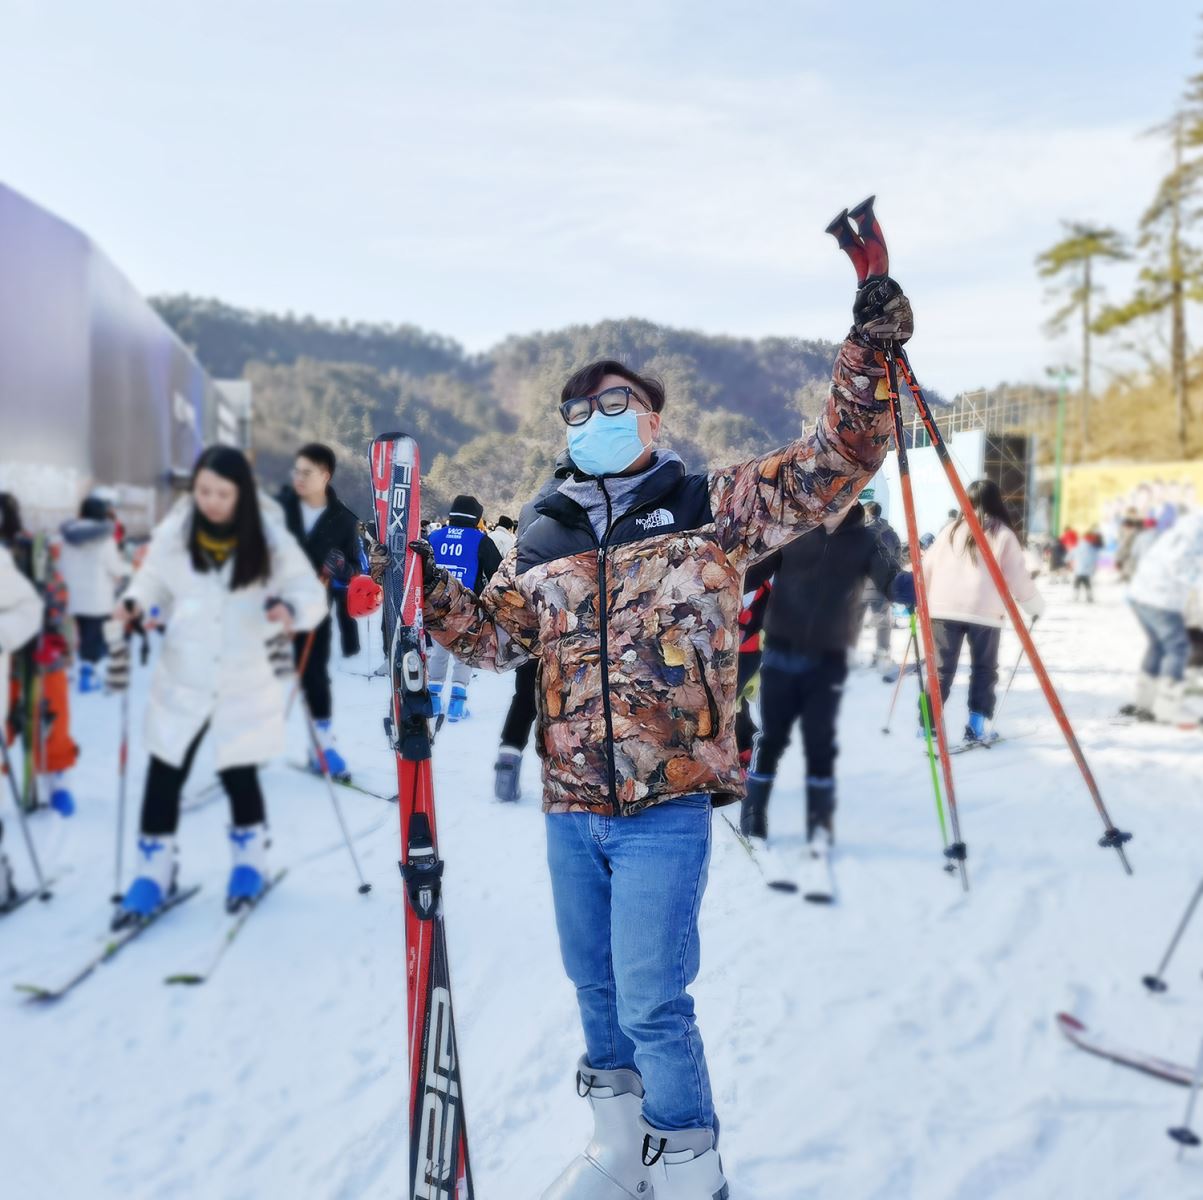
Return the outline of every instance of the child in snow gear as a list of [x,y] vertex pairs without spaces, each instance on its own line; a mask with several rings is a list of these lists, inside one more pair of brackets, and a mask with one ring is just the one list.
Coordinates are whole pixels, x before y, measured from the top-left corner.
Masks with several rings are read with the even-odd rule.
[[[7,724],[10,690],[8,685],[11,655],[23,647],[36,636],[43,620],[43,604],[35,588],[17,567],[7,546],[0,542],[0,735],[5,747],[4,761],[9,764]],[[0,824],[0,888],[10,895],[0,897],[0,904],[16,898],[10,865],[3,851],[3,826]],[[10,790],[15,792],[15,781],[9,779]]]
[[834,839],[836,733],[840,703],[847,674],[849,647],[861,620],[861,594],[867,580],[885,597],[891,597],[900,569],[896,544],[866,523],[864,508],[859,503],[822,521],[818,528],[786,546],[769,560],[774,579],[765,617],[765,636],[760,675],[761,727],[755,739],[741,816],[741,832],[761,842],[767,837],[766,810],[778,767],[795,723],[800,721],[806,760],[807,841],[819,836],[829,843]]
[[[364,563],[357,516],[338,498],[330,483],[337,467],[333,450],[320,443],[310,443],[298,449],[292,471],[292,486],[282,490],[279,496],[287,527],[302,547],[316,571],[329,579],[343,656],[352,658],[360,649],[358,626],[347,610],[346,589],[349,578]],[[309,634],[298,634],[294,640],[294,651],[303,689],[318,732],[319,739],[332,776],[348,777],[347,765],[336,745],[332,728],[333,702],[329,673],[332,633],[329,611]],[[316,772],[320,767],[311,755],[311,766]]]
[[105,655],[104,623],[108,617],[119,585],[130,574],[115,541],[115,525],[109,518],[109,507],[101,498],[90,496],[82,502],[79,517],[65,522],[60,529],[62,540],[59,568],[67,589],[70,613],[76,623],[80,664],[79,687],[81,692],[100,691],[104,686],[96,666]]
[[688,990],[699,966],[698,914],[709,866],[712,805],[737,801],[744,785],[734,736],[739,622],[745,570],[852,501],[882,462],[888,437],[884,356],[874,337],[908,338],[913,324],[909,305],[896,285],[857,302],[856,326],[838,351],[829,400],[812,436],[728,469],[690,475],[676,453],[656,449],[665,401],[663,385],[612,359],[595,362],[575,373],[562,389],[560,407],[575,471],[537,504],[537,516],[479,597],[438,565],[430,545],[413,543],[424,562],[425,626],[437,642],[468,664],[501,671],[533,658],[539,662],[539,730],[550,872],[563,961],[577,992],[590,1070],[636,1072],[643,1088],[645,1160],[658,1197],[722,1196],[725,1186],[714,1145],[715,1114],[702,1044]]
[[[963,642],[968,642],[971,662],[968,720],[964,732],[965,741],[993,741],[998,734],[986,726],[994,717],[1001,631],[1006,618],[1006,611],[961,513],[956,520],[943,528],[922,560],[937,654],[936,670],[942,699],[946,701],[954,679]],[[969,484],[968,495],[1013,596],[1030,617],[1039,617],[1045,604],[1028,571],[1021,546],[998,485],[990,480],[979,480]]]
[[[483,528],[483,507],[475,497],[461,493],[452,503],[447,525],[430,533],[429,540],[437,564],[465,587],[478,595],[501,563],[501,552]],[[428,658],[429,686],[436,719],[445,715],[447,721],[454,723],[471,716],[467,706],[468,685],[471,678],[471,665],[455,658],[437,642],[430,647]],[[443,695],[449,670],[451,684],[449,702],[443,706]]]
[[1198,724],[1191,720],[1184,703],[1186,664],[1190,646],[1185,617],[1193,592],[1203,584],[1203,509],[1185,513],[1141,555],[1129,588],[1128,601],[1148,641],[1133,702],[1120,711],[1126,715],[1173,724]]
[[[150,757],[144,791],[136,877],[122,900],[118,921],[144,919],[162,904],[174,887],[179,799],[201,739],[211,729],[215,740],[218,774],[230,802],[232,867],[226,901],[234,908],[254,898],[265,885],[266,817],[256,764],[284,750],[284,691],[274,674],[266,645],[274,632],[314,628],[326,614],[328,597],[274,504],[257,496],[249,463],[239,450],[217,445],[204,451],[194,469],[190,496],[181,500],[154,532],[148,552],[112,618],[122,626],[155,608],[172,613],[153,675],[146,720],[146,739]],[[129,685],[127,668],[112,686]],[[265,611],[267,597],[279,598]]]
[[1103,540],[1097,529],[1091,529],[1079,541],[1070,553],[1069,559],[1073,576],[1073,597],[1076,602],[1079,598],[1079,593],[1084,592],[1087,603],[1094,603],[1092,582],[1097,569],[1102,548]]

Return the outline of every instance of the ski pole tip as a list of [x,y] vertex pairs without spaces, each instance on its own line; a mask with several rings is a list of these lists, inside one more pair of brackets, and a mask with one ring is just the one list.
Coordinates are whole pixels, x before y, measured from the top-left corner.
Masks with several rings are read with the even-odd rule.
[[366,894],[371,891],[373,885],[369,882],[365,882],[357,889],[359,894]]
[[1147,975],[1142,978],[1142,983],[1150,992],[1160,994],[1168,990],[1168,985],[1160,977],[1152,975]]

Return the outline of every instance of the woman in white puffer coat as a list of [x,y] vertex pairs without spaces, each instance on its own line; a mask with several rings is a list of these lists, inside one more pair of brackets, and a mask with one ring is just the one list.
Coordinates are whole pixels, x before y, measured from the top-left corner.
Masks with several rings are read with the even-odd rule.
[[[193,472],[191,497],[181,501],[155,530],[145,557],[113,616],[118,639],[123,623],[147,617],[167,621],[162,649],[153,674],[146,720],[146,743],[151,757],[144,790],[136,876],[123,898],[119,921],[145,918],[163,903],[174,887],[180,796],[198,746],[207,731],[214,738],[218,773],[231,805],[233,866],[227,891],[227,907],[232,911],[258,897],[266,883],[266,824],[257,766],[284,750],[284,688],[272,668],[268,645],[275,636],[311,629],[326,615],[327,596],[309,561],[270,501],[258,496],[249,463],[238,449],[218,445],[203,452]],[[120,683],[122,655],[115,655],[116,675]]]

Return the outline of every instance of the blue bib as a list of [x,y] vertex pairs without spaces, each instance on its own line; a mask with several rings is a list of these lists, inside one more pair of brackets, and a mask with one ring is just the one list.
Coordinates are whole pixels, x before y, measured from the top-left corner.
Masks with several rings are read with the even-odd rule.
[[432,532],[429,538],[438,565],[444,568],[462,584],[471,589],[475,588],[479,571],[478,562],[478,551],[480,543],[485,534],[477,528],[446,526]]

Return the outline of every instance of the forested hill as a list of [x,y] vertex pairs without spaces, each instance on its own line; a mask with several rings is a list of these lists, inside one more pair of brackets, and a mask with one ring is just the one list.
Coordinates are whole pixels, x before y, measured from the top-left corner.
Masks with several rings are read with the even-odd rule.
[[458,491],[478,495],[489,518],[518,509],[539,487],[564,441],[564,428],[555,411],[562,382],[572,370],[597,357],[617,357],[641,372],[657,373],[667,385],[666,440],[693,467],[732,462],[795,437],[803,419],[812,422],[825,397],[837,344],[832,341],[775,338],[743,339],[668,328],[634,318],[508,338],[483,354],[469,354],[454,340],[407,325],[369,325],[241,310],[211,299],[169,295],[151,301],[211,374],[220,378],[247,377],[254,385],[254,444],[259,475],[270,488],[286,480],[294,448],[308,439],[333,445],[341,465],[335,482],[340,494],[364,517],[371,513],[365,451],[375,433],[399,428],[418,437],[424,462],[424,513],[439,515]]

